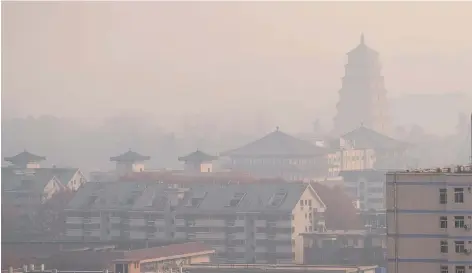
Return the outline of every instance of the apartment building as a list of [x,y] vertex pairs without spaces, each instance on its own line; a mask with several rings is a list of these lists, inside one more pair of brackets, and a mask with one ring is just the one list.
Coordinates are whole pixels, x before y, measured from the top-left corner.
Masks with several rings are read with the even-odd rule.
[[117,182],[105,183],[87,183],[79,190],[66,211],[67,237],[71,240],[147,240],[200,241],[216,249],[215,261],[225,263],[292,263],[297,249],[296,239],[299,233],[325,229],[323,216],[326,206],[310,185],[298,183],[207,185],[196,185],[190,189],[186,189],[158,183],[134,182]]
[[343,177],[344,184],[344,188],[349,197],[359,201],[359,206],[362,211],[385,211],[385,177],[386,171],[371,169],[366,169],[364,170],[351,170],[341,171],[339,175]]
[[391,172],[387,173],[387,194],[388,272],[395,273],[426,272],[431,273],[472,273],[472,166],[460,167],[440,169]]

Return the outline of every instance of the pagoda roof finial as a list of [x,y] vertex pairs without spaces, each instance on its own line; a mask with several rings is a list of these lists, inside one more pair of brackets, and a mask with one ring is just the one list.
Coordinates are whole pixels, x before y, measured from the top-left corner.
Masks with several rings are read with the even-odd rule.
[[360,38],[360,44],[365,44],[364,34],[362,31]]

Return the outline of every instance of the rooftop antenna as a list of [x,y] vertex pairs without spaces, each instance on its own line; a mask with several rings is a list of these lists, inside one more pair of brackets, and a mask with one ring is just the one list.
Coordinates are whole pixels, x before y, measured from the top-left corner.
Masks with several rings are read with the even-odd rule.
[[365,43],[364,38],[364,34],[362,31],[360,38],[360,44],[364,44]]

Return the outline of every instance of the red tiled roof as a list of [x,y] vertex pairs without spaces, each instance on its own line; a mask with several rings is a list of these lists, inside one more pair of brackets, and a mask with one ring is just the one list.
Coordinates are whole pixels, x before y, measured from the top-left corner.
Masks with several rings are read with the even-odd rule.
[[357,211],[353,204],[351,199],[345,194],[343,190],[339,187],[330,188],[319,183],[311,183],[311,185],[318,194],[326,206],[325,216],[326,228],[332,230],[340,230],[363,229],[364,227],[361,219],[357,212]]
[[174,244],[165,246],[134,250],[124,252],[123,259],[130,260],[158,259],[167,257],[184,255],[188,255],[201,252],[214,251],[211,247],[198,242],[188,242],[190,243]]

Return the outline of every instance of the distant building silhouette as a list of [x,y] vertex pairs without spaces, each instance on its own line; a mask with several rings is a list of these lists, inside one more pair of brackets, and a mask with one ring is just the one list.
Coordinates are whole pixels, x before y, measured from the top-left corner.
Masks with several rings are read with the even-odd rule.
[[379,61],[378,52],[368,47],[364,41],[364,35],[362,34],[360,40],[360,44],[348,53],[348,62],[345,66],[345,75],[342,79],[342,87],[339,93],[339,101],[337,105],[337,113],[334,119],[334,129],[333,134],[340,135],[353,130],[362,124],[367,127],[383,134],[389,134],[388,102],[386,96],[387,91],[384,86],[384,79],[381,73],[381,65]]

